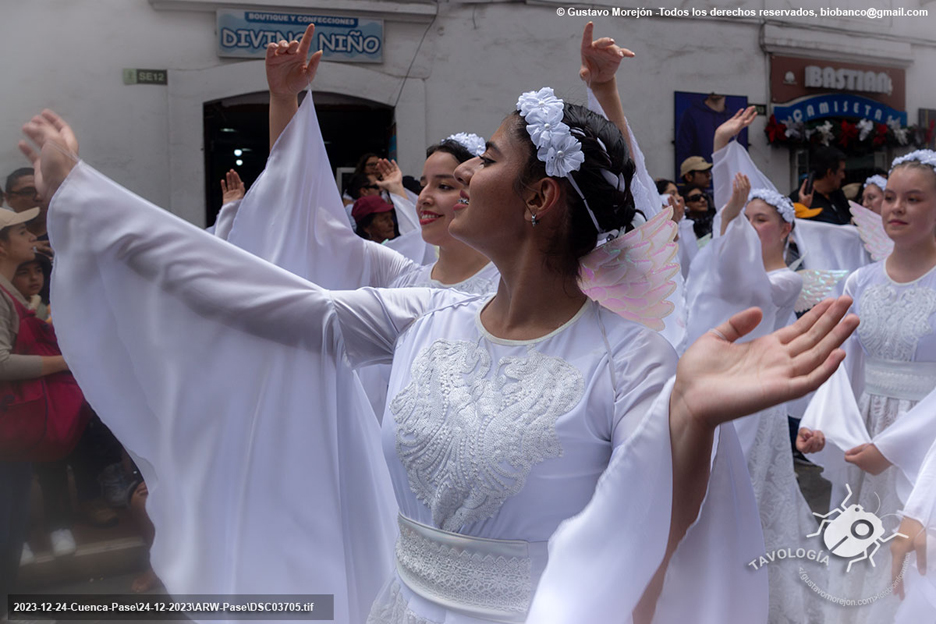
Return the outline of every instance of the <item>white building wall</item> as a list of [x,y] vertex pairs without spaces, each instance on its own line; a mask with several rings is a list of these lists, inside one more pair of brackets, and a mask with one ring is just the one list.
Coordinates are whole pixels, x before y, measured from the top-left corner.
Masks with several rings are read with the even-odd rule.
[[[241,0],[223,4],[209,0],[5,0],[0,40],[4,122],[0,127],[0,175],[24,164],[16,149],[20,125],[44,106],[53,108],[74,124],[82,143],[82,156],[102,171],[147,198],[198,224],[203,217],[204,185],[200,116],[203,101],[265,89],[262,62],[221,59],[216,54],[215,9],[248,6]],[[400,164],[406,172],[418,175],[425,146],[457,131],[473,131],[489,137],[523,91],[549,85],[568,100],[584,102],[584,89],[577,77],[579,41],[587,17],[557,17],[557,8],[604,6],[561,3],[403,3],[374,0],[335,0],[326,4],[299,0],[254,0],[251,5],[277,10],[366,15],[385,19],[384,63],[378,65],[322,64],[316,87],[393,104],[412,61],[411,73],[396,109]],[[929,3],[933,15],[926,18],[847,19],[803,18],[765,24],[758,19],[595,18],[597,35],[608,35],[637,53],[618,74],[624,106],[647,157],[651,175],[669,177],[673,172],[673,91],[717,92],[748,96],[752,103],[768,103],[769,76],[765,49],[821,58],[840,53],[842,58],[871,57],[907,67],[907,109],[911,123],[916,123],[918,107],[936,108],[936,87],[930,72],[936,65],[936,3]],[[760,118],[750,131],[752,156],[783,190],[789,185],[789,150],[768,147]],[[122,85],[122,68],[170,69],[169,85]],[[714,1],[696,8],[764,8],[764,2]],[[768,3],[770,8],[820,7],[827,4],[816,0]],[[414,63],[412,58],[427,27],[428,31]],[[842,0],[841,8],[859,4],[859,0]],[[907,0],[903,8],[918,8],[917,0]],[[683,1],[676,5],[690,10],[694,3]]]

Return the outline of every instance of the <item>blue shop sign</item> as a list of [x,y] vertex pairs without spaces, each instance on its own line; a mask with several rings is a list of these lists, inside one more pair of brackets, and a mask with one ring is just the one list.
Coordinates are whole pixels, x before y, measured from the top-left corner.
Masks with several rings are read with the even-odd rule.
[[382,63],[383,35],[383,21],[353,17],[328,16],[258,11],[217,10],[218,55],[223,57],[264,58],[267,45],[282,40],[293,41],[301,38],[308,24],[315,23],[315,31],[312,46],[312,50],[323,50],[323,58],[330,61]]
[[898,120],[904,128],[907,124],[907,113],[903,111],[898,111],[872,99],[849,94],[830,94],[824,95],[810,96],[792,104],[773,107],[773,113],[777,120],[782,122],[790,118],[795,122],[808,122],[828,117],[847,117],[866,118],[878,123],[887,123],[891,120]]

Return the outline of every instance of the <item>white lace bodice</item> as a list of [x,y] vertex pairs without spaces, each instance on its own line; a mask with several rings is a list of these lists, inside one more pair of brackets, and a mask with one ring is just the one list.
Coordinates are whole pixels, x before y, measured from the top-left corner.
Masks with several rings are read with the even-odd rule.
[[491,356],[477,344],[439,339],[421,352],[413,363],[411,382],[396,397],[390,406],[396,422],[396,452],[406,467],[411,488],[419,500],[430,507],[434,526],[453,531],[464,524],[485,519],[496,513],[505,499],[521,490],[532,467],[547,458],[559,457],[562,451],[555,429],[556,420],[571,409],[583,396],[583,379],[579,371],[559,358],[546,356],[531,348],[521,357],[503,357],[492,370]]
[[[629,364],[617,358],[643,344],[657,362],[675,360],[671,349],[656,333],[625,322],[589,300],[566,325],[540,340],[516,342],[496,339],[483,329],[478,316],[487,298],[478,298],[462,305],[440,325],[432,314],[417,321],[398,340],[390,382],[390,402],[383,420],[383,443],[402,514],[424,524],[467,535],[504,539],[547,540],[561,521],[577,513],[587,503],[617,441],[623,441],[654,397],[643,391],[672,373],[654,365],[645,378],[620,377]],[[601,318],[618,333],[625,327],[627,336],[602,337]],[[626,385],[632,385],[631,392],[623,399]]]
[[914,282],[903,284],[895,282],[886,274],[883,261],[857,271],[846,284],[846,292],[856,298],[854,308],[861,321],[857,333],[862,347],[866,354],[875,358],[898,361],[936,361],[936,271],[931,271]]

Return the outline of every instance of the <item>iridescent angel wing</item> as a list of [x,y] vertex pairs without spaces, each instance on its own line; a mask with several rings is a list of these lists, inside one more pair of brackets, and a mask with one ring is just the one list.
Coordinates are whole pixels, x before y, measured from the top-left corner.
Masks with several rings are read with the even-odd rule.
[[850,201],[850,211],[865,247],[875,262],[885,259],[893,251],[894,243],[885,233],[881,216],[858,204]]
[[672,208],[666,207],[644,224],[616,239],[598,247],[581,260],[580,284],[584,293],[595,301],[623,317],[643,324],[657,331],[664,329],[663,319],[674,310],[674,305],[665,299],[677,288],[673,278],[680,266],[674,260],[678,245],[674,242],[678,227],[672,220]]
[[797,313],[804,312],[812,308],[830,295],[834,286],[850,272],[846,270],[829,270],[807,269],[796,272],[803,278],[803,286],[794,308]]

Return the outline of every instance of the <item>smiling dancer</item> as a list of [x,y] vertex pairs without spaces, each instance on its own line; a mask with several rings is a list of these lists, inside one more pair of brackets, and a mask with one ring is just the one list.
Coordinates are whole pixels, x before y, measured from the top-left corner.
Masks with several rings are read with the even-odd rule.
[[[308,87],[318,69],[321,53],[317,52],[307,59],[315,27],[310,24],[300,41],[269,44],[265,67],[270,91],[270,133],[274,145],[265,170],[240,205],[227,240],[316,283],[334,288],[427,286],[450,287],[473,293],[494,292],[499,275],[489,259],[447,233],[462,187],[452,174],[459,164],[483,152],[484,140],[472,134],[458,133],[429,148],[421,179],[425,186],[415,205],[423,241],[439,248],[438,260],[429,265],[418,264],[382,245],[363,240],[352,232],[334,182],[311,97],[299,108],[297,95]],[[315,204],[303,190],[313,185],[316,189]]]
[[[804,437],[820,430],[829,442],[817,457],[834,485],[833,500],[844,498],[844,486],[848,483],[853,493],[850,504],[857,503],[883,518],[900,510],[924,455],[935,438],[932,393],[936,386],[936,190],[936,152],[922,150],[894,160],[881,208],[885,233],[894,241],[893,252],[884,260],[858,270],[847,281],[844,292],[854,298],[853,311],[861,317],[861,327],[847,347],[846,366],[815,395],[802,422]],[[887,589],[891,581],[885,566],[853,566],[851,573],[839,575],[846,597],[862,598]],[[895,597],[888,595],[859,610],[838,609],[839,622],[890,622],[899,603]],[[885,524],[889,535],[897,525],[893,516]]]
[[[761,622],[767,590],[745,566],[763,539],[734,429],[719,424],[805,393],[830,376],[843,355],[837,348],[855,327],[856,318],[841,319],[850,301],[824,302],[793,326],[752,342],[733,344],[761,319],[756,309],[739,313],[691,346],[676,368],[674,352],[660,336],[591,302],[577,287],[579,262],[597,249],[626,239],[636,211],[629,189],[634,168],[624,138],[611,123],[544,90],[525,94],[491,139],[483,156],[461,164],[454,174],[467,189],[450,225],[451,234],[493,260],[502,277],[494,298],[438,289],[328,291],[227,244],[148,204],[68,155],[78,149],[70,129],[51,112],[32,120],[25,131],[41,148],[42,191],[53,197],[49,223],[61,263],[54,288],[62,344],[80,382],[137,456],[146,475],[156,534],[153,564],[169,589],[223,593],[303,590],[335,594],[336,621],[359,623],[375,594],[374,571],[392,574],[370,613],[374,622],[608,622],[634,615],[638,621]],[[376,423],[360,414],[360,395],[349,395],[348,367],[393,360],[389,404],[383,423],[384,462],[375,455]],[[381,539],[396,522],[400,533],[395,550]],[[105,308],[92,324],[83,312],[90,301]],[[383,503],[388,490],[394,492],[400,515]],[[105,307],[120,292],[119,319]]]

